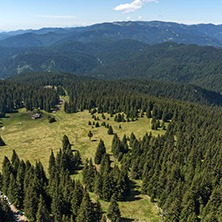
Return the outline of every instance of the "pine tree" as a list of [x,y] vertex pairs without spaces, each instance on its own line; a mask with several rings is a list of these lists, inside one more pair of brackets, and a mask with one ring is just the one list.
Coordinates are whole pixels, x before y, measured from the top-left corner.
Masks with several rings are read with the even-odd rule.
[[83,198],[83,187],[81,183],[79,182],[81,181],[76,181],[75,183],[75,187],[73,191],[71,202],[71,210],[74,216],[75,219],[77,215]]
[[22,208],[23,208],[24,192],[24,186],[25,170],[25,164],[23,160],[19,162],[21,163],[20,164],[17,172],[16,182],[18,190],[18,203],[17,207],[21,209]]
[[37,191],[32,181],[30,181],[30,183],[25,194],[24,203],[24,210],[26,215],[29,220],[34,221],[36,221],[36,214],[38,207],[38,196]]
[[95,179],[95,186],[94,191],[100,199],[102,196],[102,192],[103,182],[101,174],[97,172]]
[[110,222],[120,222],[121,216],[120,209],[119,211],[119,206],[114,196],[112,196],[108,210],[107,214],[108,218],[112,221]]
[[66,150],[69,145],[70,147],[70,143],[68,137],[65,135],[64,134],[62,141],[63,146],[63,150]]
[[113,191],[113,179],[111,178],[111,174],[109,172],[105,172],[103,175],[103,183],[102,194],[102,198],[107,201],[110,201],[110,199],[112,195]]
[[88,192],[85,191],[82,202],[80,206],[80,207],[76,220],[76,222],[94,222],[94,214],[93,205],[90,199]]
[[51,149],[51,154],[49,159],[49,163],[48,172],[50,175],[50,177],[54,177],[55,172],[56,168],[56,163],[54,154],[52,150]]
[[15,175],[18,174],[15,172],[17,172],[20,161],[18,156],[15,150],[13,148],[13,152],[11,160],[12,166],[13,166]]
[[108,133],[109,135],[113,135],[113,130],[112,126],[109,126]]
[[102,139],[101,138],[97,148],[94,161],[96,164],[100,164],[103,156],[106,152],[106,148]]
[[38,210],[36,216],[36,222],[49,222],[50,220],[49,213],[47,209],[46,204],[41,194],[40,196],[38,206]]
[[88,136],[91,141],[92,136],[93,138],[93,133],[90,131],[89,130]]
[[11,203],[12,202],[17,208],[19,205],[19,190],[17,185],[16,180],[13,174],[11,172],[10,177],[10,184],[8,190],[8,197]]
[[61,192],[58,188],[58,186],[53,193],[52,198],[51,209],[54,217],[54,221],[56,222],[60,222],[62,218],[62,214],[63,202],[63,198]]
[[2,191],[5,192],[3,193],[7,195],[7,191],[10,183],[10,175],[12,172],[12,167],[10,162],[8,158],[5,156],[3,161],[2,170],[2,174],[3,178],[2,183]]

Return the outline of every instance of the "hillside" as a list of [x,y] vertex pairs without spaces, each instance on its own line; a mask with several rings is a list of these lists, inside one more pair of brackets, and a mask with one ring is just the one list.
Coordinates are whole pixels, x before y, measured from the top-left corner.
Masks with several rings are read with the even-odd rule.
[[22,30],[6,33],[0,33],[0,46],[12,47],[37,46],[47,46],[58,42],[63,43],[69,40],[74,41],[87,42],[102,38],[108,38],[117,40],[126,39],[132,39],[144,42],[148,44],[156,44],[161,42],[172,41],[179,43],[204,45],[221,46],[222,42],[221,43],[222,37],[221,32],[222,28],[221,25],[205,24],[191,25],[187,25],[170,22],[154,21],[146,22],[140,21],[134,22],[131,21],[127,22],[123,22],[103,23],[85,27],[69,28],[65,29],[59,28],[46,28],[38,30]]
[[[106,94],[114,93],[114,88],[120,92],[124,93],[129,92],[132,94],[146,94],[152,96],[191,102],[198,103],[202,105],[213,106],[222,106],[222,96],[218,93],[209,90],[190,84],[175,83],[156,81],[145,79],[111,80],[113,81],[103,81],[93,78],[89,76],[84,76],[67,73],[36,72],[26,73],[15,76],[8,79],[11,82],[15,84],[17,83],[22,84],[24,83],[37,85],[38,86],[55,85],[59,85],[69,89],[78,85],[81,89],[80,93],[78,90],[73,94],[80,97],[85,93],[84,97],[86,97],[94,99],[101,94],[104,94],[103,89]],[[93,96],[95,90],[97,94]]]
[[221,58],[222,60],[222,50],[217,48],[209,47],[202,47],[195,45],[188,45],[172,43],[168,42],[169,43],[161,43],[153,46],[149,46],[145,49],[126,60],[118,62],[104,66],[100,66],[93,70],[93,74],[102,78],[114,79],[129,78],[146,78],[159,80],[173,82],[181,82],[192,83],[192,81],[203,79],[207,77],[213,76],[222,73]]
[[[0,159],[3,160],[0,188],[18,208],[24,210],[25,214],[31,221],[35,221],[38,216],[39,202],[43,198],[48,211],[44,211],[44,216],[52,217],[59,221],[68,220],[75,217],[78,222],[82,221],[80,217],[84,210],[99,217],[96,221],[100,221],[102,215],[110,217],[109,210],[114,195],[121,213],[118,217],[120,221],[161,221],[158,213],[167,212],[164,218],[167,221],[218,221],[221,216],[221,146],[221,107],[209,107],[187,102],[151,96],[150,91],[164,95],[164,91],[158,92],[157,86],[163,83],[141,80],[107,81],[95,80],[91,81],[82,79],[78,82],[75,75],[67,84],[68,74],[49,74],[53,79],[40,73],[35,74],[36,78],[32,85],[43,90],[42,104],[49,100],[47,90],[53,94],[63,92],[62,101],[57,109],[41,110],[42,118],[34,120],[30,118],[38,107],[33,87],[25,87],[31,79],[31,74],[22,74],[26,84],[3,81],[2,88],[16,89],[12,97],[8,98],[7,105],[13,106],[14,99],[21,107],[15,113],[6,113],[5,118],[1,118],[1,138],[6,144],[0,146]],[[168,85],[159,88],[176,94],[181,90],[181,94],[192,93],[192,86],[178,85]],[[25,100],[20,96],[28,96],[32,105],[25,109],[20,101]],[[52,83],[56,83],[57,76],[59,81],[57,85],[42,87],[47,79],[52,79]],[[88,203],[91,207],[83,210],[84,202],[88,194]],[[19,181],[25,186],[17,186],[15,181]],[[56,121],[52,123],[48,122],[53,116]],[[42,79],[37,85],[37,75]],[[62,89],[58,84],[63,84],[66,94]],[[81,196],[76,204],[76,195]],[[103,209],[98,210],[98,201]],[[155,203],[160,207],[157,212]],[[14,194],[23,193],[21,197]],[[8,95],[1,92],[1,96]],[[29,97],[26,92],[31,92]]]
[[11,53],[11,49],[3,48],[4,52],[0,61],[0,78],[5,78],[25,72],[36,71],[63,72],[70,72],[78,74],[91,74],[93,69],[104,64],[120,61],[124,58],[128,58],[137,52],[147,47],[146,43],[137,42],[139,41],[131,40],[111,41],[107,39],[102,39],[87,44],[74,41],[69,41],[65,43],[60,44],[47,47],[27,48],[20,49],[16,48]]
[[175,82],[196,84],[209,90],[214,90],[221,91],[220,86],[217,81],[217,87],[214,87],[214,83],[208,84],[208,78],[212,80],[222,73],[222,49],[209,46],[186,45],[168,42],[150,46],[142,42],[128,39],[119,41],[107,39],[99,39],[88,43],[83,43],[75,41],[70,41],[60,44],[46,47],[22,48],[2,48],[2,53],[0,57],[0,78],[5,78],[26,72],[67,72],[95,77],[101,79],[120,79],[143,78],[157,80],[167,82]]

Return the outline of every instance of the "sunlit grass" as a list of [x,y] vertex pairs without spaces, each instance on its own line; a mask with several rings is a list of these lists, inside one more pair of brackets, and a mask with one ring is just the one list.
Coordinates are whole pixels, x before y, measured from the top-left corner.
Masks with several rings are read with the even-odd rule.
[[[99,122],[100,126],[97,128],[92,125],[88,125],[89,121],[97,123],[96,122],[88,111],[79,112],[74,114],[68,114],[63,111],[63,107],[54,114],[50,114],[43,112],[43,117],[35,120],[31,119],[32,113],[21,108],[17,113],[7,114],[7,118],[0,119],[1,127],[5,126],[5,130],[0,130],[0,134],[7,145],[0,148],[0,169],[1,169],[4,156],[7,156],[10,160],[14,148],[22,160],[30,160],[33,164],[37,161],[41,161],[46,171],[47,171],[50,152],[53,150],[55,154],[62,146],[62,141],[63,135],[67,135],[72,145],[72,150],[79,150],[83,160],[86,158],[93,158],[100,139],[103,139],[108,153],[111,153],[111,146],[113,135],[108,135],[108,129],[100,125],[104,121],[113,127],[113,131],[122,139],[124,134],[129,138],[132,131],[138,139],[143,137],[146,132],[152,132],[153,135],[163,134],[164,130],[151,131],[151,119],[147,119],[146,117],[140,118],[136,121],[132,122],[125,122],[118,123],[114,121],[114,117],[110,117],[109,113],[105,115],[107,119],[103,120],[101,114],[94,114],[100,118]],[[119,203],[123,219],[123,221],[129,221],[130,218],[135,221],[160,221],[160,218],[155,207],[145,196],[138,193],[134,199]],[[56,119],[56,122],[50,124],[48,121],[48,115],[54,115]],[[107,210],[109,202],[101,201],[102,206],[104,210]],[[88,134],[90,129],[94,135],[90,141]],[[77,174],[71,177],[81,180],[81,174]],[[92,199],[96,199],[95,194],[91,194]],[[20,125],[17,123],[23,123]],[[119,127],[121,124],[121,130]]]

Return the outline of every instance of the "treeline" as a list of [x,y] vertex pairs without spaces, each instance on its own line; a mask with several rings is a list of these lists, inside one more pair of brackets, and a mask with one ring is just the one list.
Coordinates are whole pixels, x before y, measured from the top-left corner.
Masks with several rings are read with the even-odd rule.
[[33,110],[34,108],[44,110],[50,112],[59,102],[59,95],[56,89],[54,88],[46,87],[42,87],[32,84],[17,83],[13,83],[8,81],[0,81],[0,117],[4,117],[5,113],[10,113],[15,111],[16,109],[25,107],[28,110]]
[[137,110],[140,109],[146,111],[150,105],[152,106],[153,100],[158,101],[154,97],[159,97],[199,103],[202,105],[222,105],[222,97],[220,94],[202,89],[199,87],[182,84],[163,83],[147,80],[124,80],[120,81],[98,81],[82,82],[80,83],[76,82],[65,87],[69,96],[69,102],[65,102],[65,110],[67,113],[71,113],[84,110],[85,109],[90,110],[96,107],[99,112],[107,112],[114,115],[117,112],[123,112],[129,117],[136,117]]
[[[97,80],[91,77],[87,76],[81,76],[69,73],[61,73],[39,72],[34,72],[32,73],[25,73],[8,79],[13,82],[25,83],[32,84],[40,86],[47,86],[49,85],[54,86],[59,89],[60,95],[64,95],[64,89],[68,91],[68,96],[70,96],[70,103],[76,103],[74,96],[81,96],[80,101],[87,97],[94,100],[96,95],[103,97],[106,95],[110,95],[115,92],[115,95],[118,91],[120,96],[124,91],[124,95],[127,94],[145,94],[151,96],[167,98],[198,103],[202,105],[208,105],[213,106],[222,104],[222,96],[218,93],[213,92],[194,85],[189,84],[175,83],[163,82],[145,79],[116,80],[110,81],[105,81]],[[75,105],[71,104],[67,107],[68,111],[72,112],[72,108]],[[77,109],[80,109],[80,105],[77,104]],[[208,86],[205,83],[204,87]]]
[[[70,178],[70,172],[78,168],[81,163],[81,159],[78,150],[74,153],[72,152],[70,143],[68,137],[64,136],[63,139],[63,149],[62,147],[55,157],[52,151],[49,160],[49,166],[48,168],[49,178],[47,178],[41,162],[37,162],[34,167],[29,161],[21,161],[14,150],[11,160],[6,157],[4,158],[2,170],[2,174],[0,174],[0,188],[13,204],[20,209],[24,210],[26,217],[31,221],[43,222],[51,221],[52,216],[54,221],[74,221],[78,222],[87,221],[100,221],[102,217],[102,211],[99,202],[93,203],[90,199],[88,192],[83,186],[80,181],[75,181]],[[6,222],[14,221],[10,219]]]

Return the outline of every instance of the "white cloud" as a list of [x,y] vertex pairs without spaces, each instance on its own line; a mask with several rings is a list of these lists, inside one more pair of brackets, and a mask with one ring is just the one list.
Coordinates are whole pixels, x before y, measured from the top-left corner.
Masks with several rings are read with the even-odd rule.
[[127,18],[126,16],[126,20],[130,20],[131,19],[129,15]]
[[139,15],[138,20],[142,20],[143,18],[144,17],[140,16]]
[[49,15],[36,15],[35,17],[45,18],[56,19],[75,19],[78,17],[74,16],[63,16]]
[[153,2],[158,3],[158,1],[156,0],[134,0],[132,3],[122,4],[119,5],[114,8],[115,11],[122,11],[123,14],[128,13],[134,12],[135,11],[141,8],[145,3],[149,2]]

